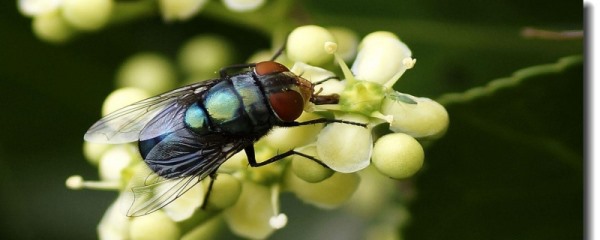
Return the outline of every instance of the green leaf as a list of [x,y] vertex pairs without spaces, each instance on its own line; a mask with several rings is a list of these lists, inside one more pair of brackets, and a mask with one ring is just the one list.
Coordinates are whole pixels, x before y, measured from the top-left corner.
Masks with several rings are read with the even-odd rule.
[[515,72],[513,76],[493,81],[483,87],[474,88],[462,93],[444,95],[438,99],[447,107],[451,121],[447,135],[426,151],[426,166],[416,181],[417,197],[410,209],[413,219],[406,232],[407,239],[583,239],[583,162],[584,151],[583,136],[584,124],[583,103],[583,60],[581,56],[561,58],[557,63],[531,67]]

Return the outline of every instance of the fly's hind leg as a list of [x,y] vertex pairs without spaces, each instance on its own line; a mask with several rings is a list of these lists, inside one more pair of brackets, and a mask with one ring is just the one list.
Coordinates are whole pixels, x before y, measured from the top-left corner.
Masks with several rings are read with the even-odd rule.
[[208,188],[206,193],[202,204],[201,207],[202,210],[206,210],[209,200],[213,187],[215,181],[217,177],[217,175],[216,170],[209,175],[210,181]]

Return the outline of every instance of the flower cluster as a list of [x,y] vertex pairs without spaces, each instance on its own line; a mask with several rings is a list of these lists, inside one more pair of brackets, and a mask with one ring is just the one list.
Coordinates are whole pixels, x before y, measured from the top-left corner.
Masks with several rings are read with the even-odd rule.
[[[403,179],[413,176],[421,167],[424,159],[424,152],[419,140],[440,138],[448,127],[448,114],[442,106],[431,99],[416,97],[392,90],[394,83],[415,64],[411,51],[397,36],[388,32],[373,32],[360,41],[352,31],[340,28],[327,29],[317,26],[301,26],[288,36],[286,52],[277,60],[291,67],[291,71],[316,84],[316,90],[321,94],[339,94],[339,104],[309,106],[297,121],[301,122],[326,116],[358,123],[367,123],[367,127],[336,123],[326,125],[318,124],[289,128],[276,128],[255,144],[257,162],[259,162],[291,149],[321,159],[329,168],[301,156],[295,156],[258,168],[249,167],[245,154],[241,152],[228,159],[220,168],[209,199],[204,198],[209,184],[208,178],[164,208],[144,217],[128,218],[119,209],[120,199],[127,197],[122,194],[107,211],[98,228],[101,238],[164,239],[205,239],[215,233],[223,221],[236,235],[256,239],[266,238],[276,230],[286,225],[287,216],[279,210],[279,196],[281,192],[291,192],[305,202],[321,208],[335,208],[349,202],[360,212],[371,217],[384,210],[391,214],[406,215],[401,208],[389,208],[393,190],[392,181],[386,178]],[[146,98],[176,86],[175,68],[170,61],[156,54],[143,53],[132,57],[123,64],[117,75],[118,89],[108,96],[103,107],[103,115],[137,100]],[[72,188],[95,188],[114,189],[123,193],[145,166],[134,145],[111,146],[86,142],[83,147],[86,158],[99,167],[100,182],[84,181],[79,175],[68,178],[67,185]],[[230,64],[231,55],[226,40],[213,36],[198,36],[182,46],[179,58],[179,66],[192,82],[215,73],[218,67]],[[250,62],[269,59],[272,55],[261,52],[250,58]],[[372,131],[375,127],[384,124],[388,131]],[[386,228],[385,233],[397,234],[394,227]],[[353,64],[349,69],[344,62],[354,59]],[[341,71],[341,81],[332,77]],[[199,209],[205,200],[207,209]],[[394,225],[403,219],[393,218]],[[385,228],[385,223],[376,229]]]
[[[110,24],[125,21],[138,16],[151,15],[158,10],[165,21],[185,21],[200,13],[210,0],[151,0],[129,1],[105,0],[18,0],[19,9],[23,15],[33,18],[32,27],[37,37],[46,41],[58,43],[67,41],[78,34],[100,30]],[[228,10],[236,12],[243,12],[252,11],[259,8],[264,4],[266,0],[221,0]]]

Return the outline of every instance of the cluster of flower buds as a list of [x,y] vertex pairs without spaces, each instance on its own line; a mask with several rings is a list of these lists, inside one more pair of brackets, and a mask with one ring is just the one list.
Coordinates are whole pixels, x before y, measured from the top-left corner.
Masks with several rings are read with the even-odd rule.
[[[24,15],[32,18],[32,28],[37,37],[49,42],[59,43],[67,41],[79,34],[99,30],[111,24],[130,20],[140,16],[149,16],[159,11],[165,21],[185,21],[197,15],[208,4],[210,0],[150,0],[128,1],[106,0],[18,0],[19,11]],[[252,11],[259,8],[264,4],[265,0],[221,0],[228,10],[235,12],[241,12]]]

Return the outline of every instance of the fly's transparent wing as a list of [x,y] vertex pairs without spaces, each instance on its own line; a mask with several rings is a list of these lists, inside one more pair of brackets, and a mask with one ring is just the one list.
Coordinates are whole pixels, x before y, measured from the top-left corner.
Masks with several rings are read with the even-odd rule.
[[[157,211],[175,200],[194,187],[204,178],[201,176],[191,176],[169,179],[161,177],[154,173],[143,165],[139,165],[140,169],[134,174],[136,174],[129,183],[121,201],[121,207],[123,212],[129,217],[142,216]],[[202,202],[202,199],[197,200]]]
[[[163,121],[182,121],[181,119],[169,118],[169,113],[180,114],[182,109],[186,109],[192,102],[199,100],[200,92],[204,91],[220,80],[214,79],[182,87],[163,94],[134,103],[109,114],[104,117],[91,126],[84,136],[84,140],[92,142],[117,144],[137,141],[140,136],[140,132],[151,120],[158,121],[155,117],[162,113]],[[167,128],[156,129],[160,131]]]
[[160,209],[172,202],[196,185],[200,181],[216,171],[221,164],[236,153],[253,142],[249,139],[242,139],[226,138],[219,135],[209,136],[205,138],[192,138],[193,133],[189,133],[185,128],[164,137],[147,152],[145,159],[147,166],[142,164],[143,170],[137,172],[126,190],[125,205],[128,216],[140,216],[148,214]]

